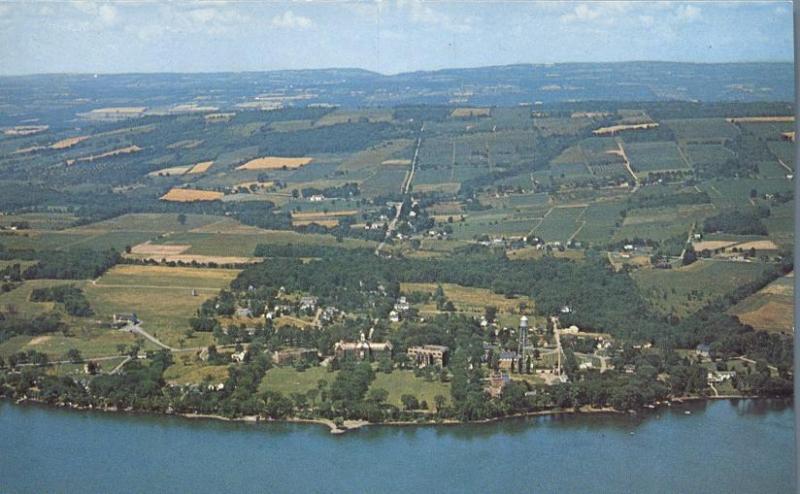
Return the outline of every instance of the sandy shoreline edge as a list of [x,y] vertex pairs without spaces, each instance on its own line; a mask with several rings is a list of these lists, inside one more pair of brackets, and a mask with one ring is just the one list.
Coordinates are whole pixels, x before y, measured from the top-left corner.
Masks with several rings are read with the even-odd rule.
[[487,424],[505,420],[539,416],[562,415],[601,414],[632,415],[687,402],[720,400],[763,399],[774,398],[787,399],[787,397],[775,397],[751,395],[722,395],[718,396],[691,396],[677,397],[651,405],[640,411],[631,410],[621,411],[609,407],[597,408],[586,406],[576,409],[553,409],[534,411],[471,421],[462,421],[451,419],[416,421],[388,421],[377,423],[360,420],[345,420],[340,428],[333,420],[322,418],[307,418],[293,417],[276,419],[254,415],[231,418],[216,414],[184,413],[162,413],[112,407],[95,408],[68,404],[50,404],[39,400],[27,398],[16,400],[14,404],[32,404],[56,408],[67,408],[75,410],[115,413],[142,414],[158,416],[172,416],[193,419],[218,420],[227,422],[258,423],[290,423],[322,425],[329,428],[331,434],[337,435],[368,426],[389,426],[394,427]]

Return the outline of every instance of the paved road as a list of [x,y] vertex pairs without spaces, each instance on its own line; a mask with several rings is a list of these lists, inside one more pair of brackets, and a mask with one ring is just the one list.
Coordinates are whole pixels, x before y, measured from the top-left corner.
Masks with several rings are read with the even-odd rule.
[[163,343],[159,340],[141,328],[140,323],[132,326],[128,326],[125,330],[135,333],[139,334],[152,342],[158,346],[164,349],[172,351],[178,351],[179,349],[174,348],[167,345]]
[[[413,157],[411,163],[411,170],[401,187],[401,193],[406,196],[409,192],[417,166],[418,157],[422,139],[422,133],[425,127],[424,122],[420,129],[420,134],[417,140]],[[380,255],[381,250],[383,249],[388,239],[393,235],[402,212],[402,202],[396,204],[396,215],[390,222],[387,228],[386,234],[384,238],[375,250],[375,255]]]
[[121,363],[109,372],[109,375],[113,375],[120,371],[124,365],[128,363],[132,358],[131,356],[127,356]]

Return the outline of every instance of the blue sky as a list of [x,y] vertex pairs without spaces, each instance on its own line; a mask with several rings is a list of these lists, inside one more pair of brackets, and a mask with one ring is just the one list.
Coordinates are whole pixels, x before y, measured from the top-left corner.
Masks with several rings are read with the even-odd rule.
[[351,2],[118,2],[0,2],[0,74],[72,72],[101,73],[138,72],[195,72],[347,67],[359,67],[384,73],[504,64],[593,61],[661,60],[704,62],[754,61],[792,61],[793,54],[791,2],[495,2],[480,1],[438,2],[400,0]]

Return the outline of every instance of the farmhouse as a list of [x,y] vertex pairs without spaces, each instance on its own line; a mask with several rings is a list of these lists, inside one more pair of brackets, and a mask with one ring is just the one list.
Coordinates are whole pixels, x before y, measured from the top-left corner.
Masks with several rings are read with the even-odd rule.
[[348,342],[341,340],[335,344],[334,351],[336,358],[340,360],[349,358],[353,358],[359,360],[373,360],[385,355],[391,357],[393,347],[391,342],[376,343],[367,339],[363,331],[361,331],[359,342]]
[[237,308],[235,312],[236,317],[245,318],[249,318],[253,317],[253,313],[251,309],[247,308]]
[[724,382],[733,379],[736,375],[736,371],[709,371],[707,374],[707,382],[715,384]]
[[405,296],[401,296],[398,300],[394,305],[394,310],[400,313],[406,312],[410,309],[410,305]]
[[112,317],[112,326],[119,328],[124,327],[130,325],[134,325],[139,324],[140,321],[137,317],[135,313],[115,313]]
[[423,367],[433,365],[441,367],[446,366],[449,352],[449,348],[447,346],[439,345],[424,345],[420,346],[408,347],[407,354],[411,360],[415,361],[418,366]]
[[698,357],[707,358],[710,356],[710,346],[706,344],[699,344],[696,348],[696,354]]
[[318,300],[316,297],[310,296],[305,296],[300,299],[300,307],[299,305],[300,310],[315,310],[317,306]]

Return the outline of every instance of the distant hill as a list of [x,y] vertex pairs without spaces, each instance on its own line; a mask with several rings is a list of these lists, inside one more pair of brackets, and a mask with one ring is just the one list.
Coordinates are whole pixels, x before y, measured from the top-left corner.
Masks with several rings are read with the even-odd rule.
[[[47,123],[68,120],[78,113],[106,106],[145,106],[162,108],[195,101],[222,109],[234,108],[238,105],[274,100],[285,106],[324,104],[347,106],[394,106],[403,104],[508,105],[598,100],[611,101],[794,101],[794,72],[792,63],[751,63],[707,64],[661,62],[610,63],[527,64],[414,72],[388,75],[352,68],[225,73],[181,74],[120,74],[116,75],[64,74],[0,77],[0,125],[8,125],[24,119],[39,118]],[[31,113],[31,108],[41,104],[43,111]]]

